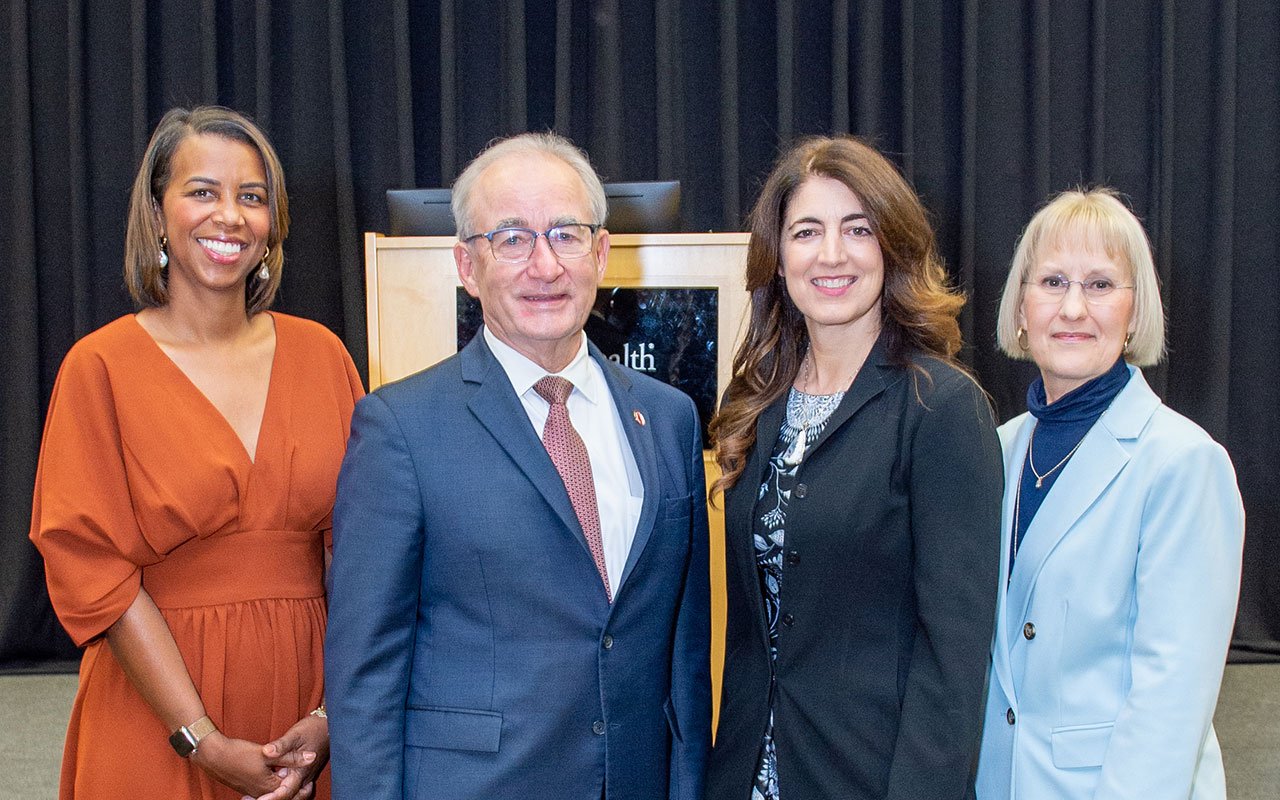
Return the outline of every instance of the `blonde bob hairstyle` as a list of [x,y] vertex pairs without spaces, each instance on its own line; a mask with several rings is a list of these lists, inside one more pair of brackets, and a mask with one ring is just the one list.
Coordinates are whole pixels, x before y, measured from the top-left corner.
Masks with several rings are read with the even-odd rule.
[[1025,285],[1042,255],[1056,249],[1078,248],[1101,253],[1126,268],[1134,288],[1133,333],[1124,352],[1127,361],[1136,366],[1150,366],[1159,362],[1165,354],[1165,318],[1149,240],[1139,220],[1110,186],[1063,191],[1034,215],[1018,242],[1002,296],[997,319],[997,344],[1004,353],[1014,359],[1029,360],[1031,355],[1018,344],[1018,313],[1024,299]]
[[159,264],[163,232],[157,214],[172,176],[172,162],[179,145],[191,135],[210,135],[245,144],[257,152],[262,161],[267,185],[267,197],[271,221],[267,244],[269,252],[265,260],[271,276],[265,281],[258,277],[258,269],[251,270],[245,285],[246,314],[250,316],[271,306],[280,285],[283,262],[283,241],[287,235],[289,223],[288,203],[282,166],[274,149],[262,131],[245,116],[224,107],[206,106],[191,109],[173,108],[162,117],[145,151],[131,192],[125,239],[124,270],[125,283],[135,302],[141,306],[162,306],[168,302],[167,273]]

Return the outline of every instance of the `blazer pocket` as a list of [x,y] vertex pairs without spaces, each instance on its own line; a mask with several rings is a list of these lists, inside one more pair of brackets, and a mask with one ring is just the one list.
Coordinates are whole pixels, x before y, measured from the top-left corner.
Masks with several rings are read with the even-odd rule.
[[439,707],[411,708],[406,711],[406,744],[415,747],[484,752],[498,752],[502,725],[502,713],[492,711]]
[[670,522],[683,518],[687,519],[691,516],[692,500],[692,494],[681,497],[662,497],[660,501],[659,516],[662,520]]
[[1066,726],[1055,728],[1051,731],[1053,763],[1055,767],[1065,769],[1101,766],[1114,726],[1113,722]]
[[673,739],[680,742],[683,741],[680,732],[673,704],[669,697],[664,703],[663,708]]

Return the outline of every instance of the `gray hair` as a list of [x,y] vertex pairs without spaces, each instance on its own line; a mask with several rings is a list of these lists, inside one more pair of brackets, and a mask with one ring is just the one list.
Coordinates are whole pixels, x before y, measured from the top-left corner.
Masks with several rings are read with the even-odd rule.
[[1137,366],[1152,366],[1163,358],[1165,350],[1165,318],[1149,240],[1140,222],[1111,187],[1067,190],[1055,197],[1033,217],[1019,240],[1003,292],[997,318],[997,344],[1011,358],[1026,360],[1030,356],[1018,344],[1018,312],[1023,302],[1026,280],[1043,254],[1056,247],[1077,246],[1097,250],[1127,268],[1134,287],[1134,330],[1124,354],[1127,361]]
[[604,225],[607,215],[607,203],[603,185],[585,153],[566,138],[553,132],[528,132],[492,142],[466,167],[456,180],[452,188],[451,208],[457,227],[458,239],[464,239],[479,233],[472,212],[473,194],[480,175],[491,165],[503,157],[514,154],[537,154],[554,157],[567,164],[576,172],[583,183],[594,219],[588,222]]

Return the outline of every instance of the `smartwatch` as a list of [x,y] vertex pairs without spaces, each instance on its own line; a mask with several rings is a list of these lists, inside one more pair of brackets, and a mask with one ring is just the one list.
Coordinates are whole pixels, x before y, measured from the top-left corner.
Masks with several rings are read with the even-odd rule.
[[187,758],[196,752],[200,741],[209,734],[216,731],[216,727],[208,716],[204,716],[189,725],[181,727],[170,735],[169,742],[175,751],[180,757]]

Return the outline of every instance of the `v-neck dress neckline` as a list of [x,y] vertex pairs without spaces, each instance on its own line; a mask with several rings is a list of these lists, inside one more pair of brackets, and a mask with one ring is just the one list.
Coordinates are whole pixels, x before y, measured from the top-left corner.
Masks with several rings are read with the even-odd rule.
[[[166,741],[170,732],[136,692],[102,636],[145,589],[165,620],[208,715],[230,737],[262,742],[276,739],[323,700],[323,640],[325,628],[324,548],[331,531],[334,496],[354,404],[363,393],[358,374],[338,339],[321,325],[284,314],[273,314],[277,344],[254,461],[227,421],[132,316],[120,318],[77,342],[65,358],[52,394],[33,500],[32,539],[44,554],[50,597],[69,634],[85,651],[62,763],[62,800],[149,796],[188,800],[236,800],[241,796],[174,754]],[[329,798],[327,774],[316,786],[316,800]]]
[[270,423],[278,389],[277,382],[280,370],[282,338],[281,327],[276,316],[268,311],[264,312],[271,317],[275,338],[266,399],[258,426],[254,452],[250,453],[244,441],[224,414],[164,349],[138,319],[136,314],[130,317],[138,331],[149,344],[152,354],[178,377],[177,385],[185,386],[198,405],[202,405],[219,423],[218,427],[236,444],[235,448],[245,461],[250,473],[257,466],[265,450],[264,441],[276,427]]

